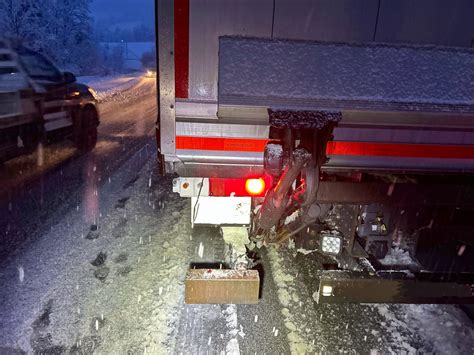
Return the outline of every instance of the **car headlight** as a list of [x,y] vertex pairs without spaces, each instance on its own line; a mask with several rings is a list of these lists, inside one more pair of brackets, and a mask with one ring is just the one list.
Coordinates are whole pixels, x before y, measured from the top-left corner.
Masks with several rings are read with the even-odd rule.
[[332,234],[321,234],[320,243],[320,248],[322,253],[332,255],[338,255],[342,252],[343,242],[342,237],[338,235]]
[[88,91],[92,96],[95,100],[98,100],[97,92],[91,88],[89,86]]

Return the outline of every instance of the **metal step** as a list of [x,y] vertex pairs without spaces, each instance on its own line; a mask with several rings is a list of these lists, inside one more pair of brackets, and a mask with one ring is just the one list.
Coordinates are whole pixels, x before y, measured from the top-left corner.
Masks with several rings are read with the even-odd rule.
[[254,304],[258,303],[260,282],[259,273],[255,270],[236,270],[214,269],[192,269],[187,271],[185,282],[185,303],[190,304]]

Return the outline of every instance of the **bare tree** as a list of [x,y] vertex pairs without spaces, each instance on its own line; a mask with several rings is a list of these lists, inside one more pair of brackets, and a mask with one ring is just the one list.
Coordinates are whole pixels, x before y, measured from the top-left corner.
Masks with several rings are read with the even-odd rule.
[[29,40],[36,37],[40,18],[39,9],[35,0],[0,0],[0,28],[3,35],[16,39],[23,40]]

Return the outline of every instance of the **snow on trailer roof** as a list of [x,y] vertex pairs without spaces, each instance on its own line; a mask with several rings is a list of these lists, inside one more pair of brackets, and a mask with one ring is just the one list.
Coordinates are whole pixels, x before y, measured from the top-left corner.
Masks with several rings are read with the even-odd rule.
[[264,106],[279,110],[351,110],[474,113],[474,50],[466,48],[382,44],[333,43],[224,36],[220,38],[219,59],[219,105]]

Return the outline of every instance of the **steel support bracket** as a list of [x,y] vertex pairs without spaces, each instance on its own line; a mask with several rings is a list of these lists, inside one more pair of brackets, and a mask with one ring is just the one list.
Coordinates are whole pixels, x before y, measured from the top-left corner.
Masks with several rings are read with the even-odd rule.
[[463,279],[456,280],[447,278],[443,279],[443,275],[425,272],[414,274],[408,278],[405,273],[396,272],[392,273],[386,272],[377,275],[364,272],[330,271],[325,271],[321,274],[319,288],[317,295],[316,303],[408,303],[421,304],[425,303],[438,304],[474,304],[473,287],[473,274],[464,275]]
[[158,130],[160,146],[159,148],[162,155],[176,155],[176,144],[175,139],[176,133],[175,114],[176,116],[175,99],[175,60],[174,37],[174,0],[156,0],[157,22],[157,48],[158,56],[157,60],[158,70],[157,80],[158,98]]

